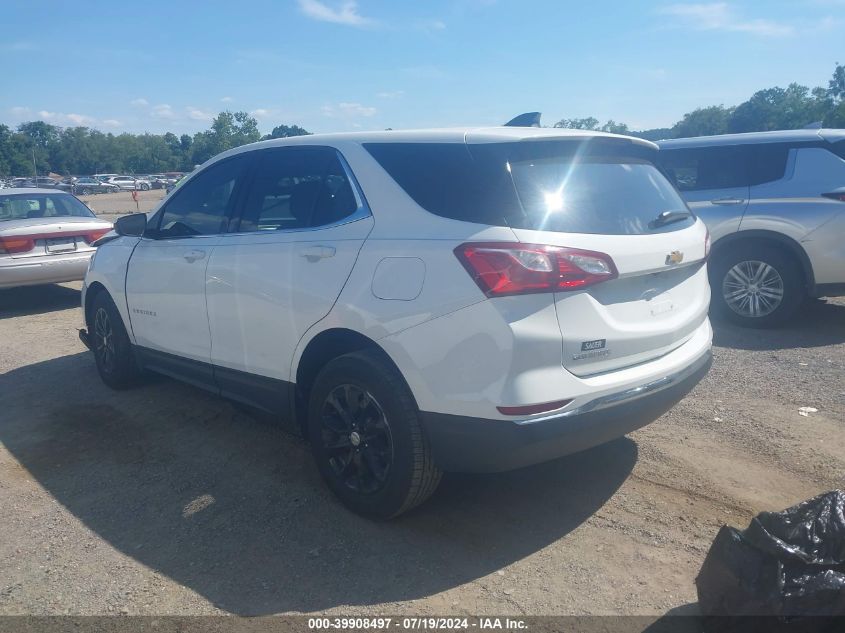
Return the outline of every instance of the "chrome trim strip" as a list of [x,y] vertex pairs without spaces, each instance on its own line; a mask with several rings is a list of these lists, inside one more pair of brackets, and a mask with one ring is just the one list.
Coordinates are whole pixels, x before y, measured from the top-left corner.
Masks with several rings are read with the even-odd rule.
[[674,384],[681,382],[696,372],[709,361],[712,352],[708,350],[689,365],[678,372],[623,391],[598,397],[576,408],[538,418],[515,420],[514,423],[518,425],[529,425],[534,423],[555,420],[560,420],[586,413],[599,410],[623,403],[630,402],[667,388]]

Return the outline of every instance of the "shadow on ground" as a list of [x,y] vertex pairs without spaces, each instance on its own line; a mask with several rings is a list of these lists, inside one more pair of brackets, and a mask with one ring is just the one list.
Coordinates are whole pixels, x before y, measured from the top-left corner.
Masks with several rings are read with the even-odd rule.
[[816,347],[839,344],[845,341],[845,303],[838,301],[827,301],[823,299],[813,299],[806,302],[792,321],[782,328],[758,329],[743,328],[721,321],[713,320],[714,336],[714,344],[721,347],[751,350],[775,350],[782,349]]
[[29,315],[39,314],[79,307],[81,302],[81,294],[79,289],[63,285],[50,285],[30,286],[7,289],[0,289],[0,319]]
[[[121,393],[108,391],[97,379],[90,354],[76,354],[17,369],[4,376],[5,403],[0,414],[0,440],[37,481],[64,506],[114,548],[203,595],[217,607],[236,614],[263,614],[410,600],[435,594],[492,573],[549,545],[578,527],[603,505],[629,475],[637,459],[637,445],[626,438],[569,458],[511,473],[481,476],[447,476],[436,495],[421,508],[390,523],[376,523],[357,517],[340,506],[321,483],[305,444],[271,424],[240,413],[226,402],[166,380]],[[62,385],[48,400],[38,391],[43,384]]]

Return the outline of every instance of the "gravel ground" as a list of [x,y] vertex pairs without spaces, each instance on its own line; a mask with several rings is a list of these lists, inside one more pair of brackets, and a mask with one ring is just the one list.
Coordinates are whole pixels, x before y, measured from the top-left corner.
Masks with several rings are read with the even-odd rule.
[[122,215],[138,212],[147,212],[151,210],[165,197],[165,192],[162,188],[158,190],[138,191],[138,202],[133,201],[131,191],[122,191],[115,193],[78,196],[83,201],[99,216],[111,221]]
[[[717,530],[724,522],[742,527],[760,510],[776,510],[843,484],[845,456],[845,300],[811,301],[793,327],[757,332],[717,325],[714,366],[707,378],[673,410],[645,429],[589,452],[515,472],[489,476],[448,475],[431,501],[390,523],[373,523],[346,512],[323,487],[305,445],[269,420],[257,418],[196,389],[163,379],[125,392],[111,392],[97,379],[92,358],[75,336],[81,320],[78,284],[0,291],[0,587],[0,614],[181,614],[315,612],[377,614],[657,614],[695,611],[694,577]],[[819,409],[805,418],[797,413],[802,405]]]

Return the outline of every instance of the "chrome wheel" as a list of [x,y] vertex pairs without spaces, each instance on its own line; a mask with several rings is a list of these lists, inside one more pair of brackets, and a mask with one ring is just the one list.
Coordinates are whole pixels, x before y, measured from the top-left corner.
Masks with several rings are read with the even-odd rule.
[[114,334],[110,318],[107,311],[103,308],[99,308],[95,314],[94,333],[94,339],[95,353],[98,360],[103,371],[107,373],[113,373],[115,369],[115,361],[116,357],[115,353]]
[[387,482],[393,462],[393,443],[389,425],[381,406],[369,392],[353,384],[343,384],[334,388],[327,397],[320,412],[322,446],[333,475],[341,484],[358,493],[372,494],[380,491]]
[[736,313],[745,317],[764,317],[772,313],[781,305],[784,295],[784,282],[778,271],[766,262],[754,260],[739,262],[727,271],[722,283],[722,293],[726,304]]

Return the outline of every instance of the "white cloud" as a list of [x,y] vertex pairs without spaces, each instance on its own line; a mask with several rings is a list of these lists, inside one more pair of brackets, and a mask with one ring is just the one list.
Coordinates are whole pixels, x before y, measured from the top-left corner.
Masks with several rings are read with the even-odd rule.
[[716,30],[730,32],[743,32],[761,36],[787,36],[795,33],[795,26],[766,19],[753,19],[745,18],[726,2],[715,2],[713,3],[675,4],[666,6],[659,10],[661,14],[677,18],[682,24],[698,30]]
[[76,126],[95,127],[99,125],[106,127],[120,127],[123,123],[115,119],[109,119],[99,120],[95,117],[83,114],[75,113],[66,113],[55,111],[42,110],[34,111],[30,108],[25,106],[16,106],[9,109],[9,112],[15,120],[20,122],[25,121],[42,120],[51,124],[65,127]]
[[443,78],[447,75],[442,69],[436,66],[428,64],[402,68],[400,72],[409,77],[416,79],[438,79]]
[[16,41],[0,46],[0,50],[12,52],[27,52],[39,50],[39,47],[31,41]]
[[324,105],[321,109],[322,113],[328,117],[349,118],[370,117],[377,114],[377,108],[370,106],[365,106],[359,103],[347,102],[342,102],[335,105]]
[[54,112],[43,110],[37,112],[39,119],[53,124],[60,125],[89,126],[96,123],[96,118],[76,113],[68,113]]
[[142,98],[137,98],[130,101],[130,105],[137,107],[145,107],[149,105],[149,103],[146,99]]
[[224,103],[228,103],[233,101],[233,98],[230,96],[225,96],[221,98],[220,101]]
[[326,3],[319,0],[298,0],[299,7],[302,13],[315,20],[358,27],[370,26],[375,24],[375,20],[360,15],[358,11],[357,1],[353,0],[343,0],[334,7],[330,6]]
[[9,111],[13,117],[18,118],[23,118],[27,117],[31,115],[32,111],[29,107],[19,106],[13,106]]
[[431,20],[421,20],[417,22],[417,27],[421,30],[427,33],[435,31],[441,31],[446,29],[447,27],[446,23],[441,20],[435,19]]
[[274,108],[258,108],[250,111],[249,115],[260,121],[271,119],[279,118],[283,116],[282,111],[278,109]]
[[173,119],[177,117],[170,105],[166,104],[159,104],[152,107],[151,112],[151,116],[155,118],[162,119]]
[[210,121],[214,119],[214,114],[212,113],[193,106],[186,106],[185,111],[188,117],[193,120],[200,121]]
[[70,113],[65,115],[68,121],[78,126],[83,125],[89,125],[94,124],[96,120],[92,117],[85,115],[78,114],[74,113]]
[[402,90],[396,90],[394,91],[383,91],[376,94],[377,97],[383,99],[398,99],[404,96],[405,92]]

